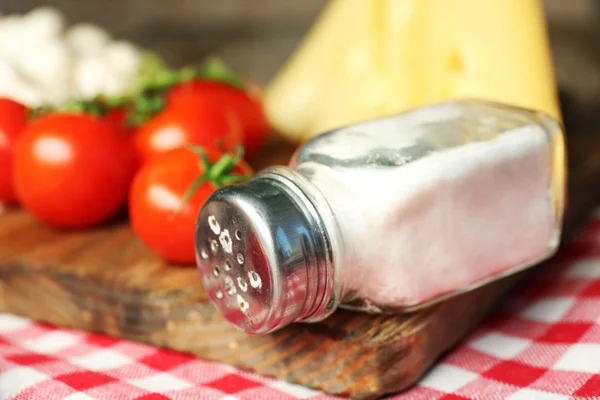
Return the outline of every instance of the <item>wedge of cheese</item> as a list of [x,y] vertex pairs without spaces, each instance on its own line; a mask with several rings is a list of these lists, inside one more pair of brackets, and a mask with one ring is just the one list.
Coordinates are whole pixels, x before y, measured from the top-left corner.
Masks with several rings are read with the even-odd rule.
[[560,119],[557,91],[548,40],[544,11],[540,0],[331,0],[302,43],[266,90],[266,111],[273,126],[289,140],[300,143],[316,134],[351,123],[399,112],[411,107],[458,98],[479,98],[497,101],[542,111]]

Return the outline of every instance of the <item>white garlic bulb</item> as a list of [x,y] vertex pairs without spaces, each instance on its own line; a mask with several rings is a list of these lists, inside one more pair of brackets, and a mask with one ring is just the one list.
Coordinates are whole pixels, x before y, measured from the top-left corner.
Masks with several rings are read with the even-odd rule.
[[63,15],[54,8],[43,6],[23,15],[0,16],[0,96],[7,96],[31,106],[39,105],[43,103],[57,104],[72,99],[88,98],[103,94],[113,96],[125,95],[140,67],[141,53],[133,44],[121,40],[113,41],[108,32],[95,24],[87,23],[78,23],[67,29]]
[[108,33],[97,25],[86,23],[79,23],[70,28],[65,35],[65,40],[69,46],[76,55],[87,55],[99,53],[110,41],[110,37]]

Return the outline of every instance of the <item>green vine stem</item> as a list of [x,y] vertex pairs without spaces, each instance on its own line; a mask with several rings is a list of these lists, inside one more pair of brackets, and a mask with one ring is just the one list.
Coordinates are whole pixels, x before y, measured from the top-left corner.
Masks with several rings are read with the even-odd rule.
[[219,159],[215,163],[211,163],[208,159],[205,149],[197,146],[189,145],[185,147],[199,157],[200,167],[203,172],[190,186],[185,193],[181,201],[180,210],[187,204],[196,191],[203,183],[208,182],[219,188],[233,184],[247,181],[253,178],[253,174],[244,175],[240,174],[232,173],[234,169],[243,158],[244,151],[242,146],[237,146],[235,154],[226,153]]
[[46,105],[30,109],[30,118],[35,118],[51,112],[64,112],[87,113],[101,117],[112,109],[123,106],[127,111],[126,123],[127,127],[135,127],[144,123],[165,108],[166,104],[165,96],[168,90],[175,85],[191,81],[195,79],[214,80],[243,90],[247,90],[247,81],[227,67],[221,60],[215,57],[208,58],[200,67],[187,66],[180,69],[170,69],[159,56],[151,52],[143,52],[140,69],[137,77],[131,84],[128,95],[121,97],[112,97],[100,96],[90,99],[75,99],[60,105]]

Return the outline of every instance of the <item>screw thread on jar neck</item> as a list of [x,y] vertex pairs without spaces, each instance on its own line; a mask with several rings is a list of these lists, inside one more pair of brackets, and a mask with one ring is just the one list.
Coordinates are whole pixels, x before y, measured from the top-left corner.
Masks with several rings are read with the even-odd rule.
[[312,265],[307,257],[307,272],[309,283],[305,304],[301,313],[296,321],[311,322],[320,321],[333,313],[341,301],[341,283],[339,279],[339,264],[341,257],[337,243],[339,236],[334,222],[325,220],[324,215],[333,215],[329,210],[329,206],[318,190],[303,176],[290,168],[278,166],[267,169],[260,176],[264,178],[269,178],[275,180],[287,186],[296,200],[304,205],[304,212],[311,220],[311,224],[319,238],[317,252],[317,262]]
[[303,206],[299,207],[312,228],[314,240],[312,249],[310,249],[307,242],[303,242],[304,257],[306,276],[306,284],[304,304],[295,321],[300,322],[308,322],[321,320],[331,314],[336,284],[335,279],[332,247],[330,237],[331,233],[326,228],[321,216],[306,191],[307,187],[298,181],[299,177],[291,174],[282,175],[280,168],[277,172],[269,169],[260,179],[270,179],[276,185],[282,185],[297,202]]

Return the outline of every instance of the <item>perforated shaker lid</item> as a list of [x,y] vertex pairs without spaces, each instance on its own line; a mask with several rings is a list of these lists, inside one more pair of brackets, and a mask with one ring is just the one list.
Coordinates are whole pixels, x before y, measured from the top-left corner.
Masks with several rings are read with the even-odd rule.
[[232,324],[246,333],[261,334],[270,332],[296,321],[306,319],[321,308],[321,304],[327,296],[325,292],[327,287],[323,252],[327,250],[315,216],[297,196],[281,183],[268,179],[255,179],[249,183],[222,188],[210,197],[199,214],[196,226],[196,253],[197,263],[208,295],[222,315]]

